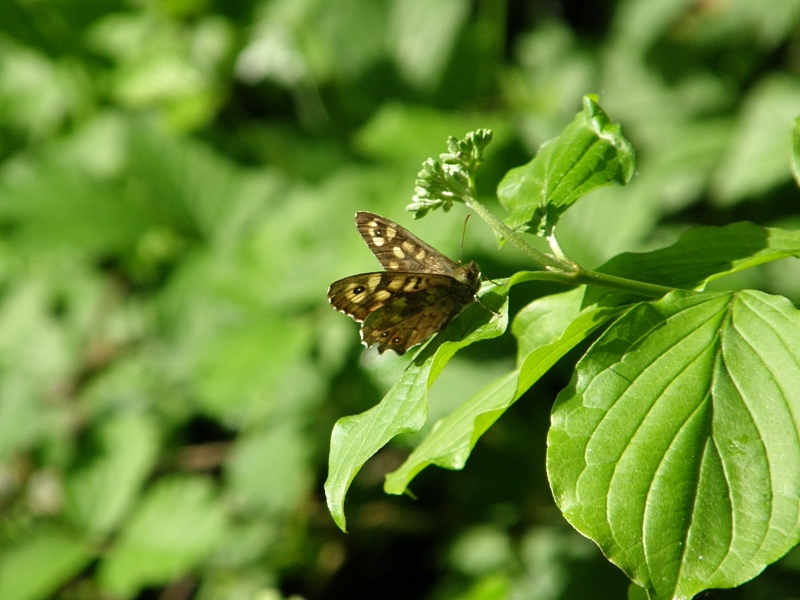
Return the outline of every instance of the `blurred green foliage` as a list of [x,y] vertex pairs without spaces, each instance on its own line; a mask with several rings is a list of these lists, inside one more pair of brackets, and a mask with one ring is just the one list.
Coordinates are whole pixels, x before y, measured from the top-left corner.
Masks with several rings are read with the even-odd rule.
[[[571,257],[591,268],[620,252],[664,246],[693,224],[723,224],[744,219],[796,229],[800,196],[790,172],[791,127],[800,110],[800,0],[717,0],[525,1],[463,0],[165,0],[70,2],[6,0],[0,4],[0,600],[127,598],[302,598],[565,599],[625,597],[628,581],[587,541],[569,528],[553,505],[544,472],[545,437],[552,400],[568,379],[574,357],[566,357],[483,437],[463,473],[427,472],[414,481],[415,500],[382,496],[383,475],[399,465],[417,434],[384,449],[357,476],[348,498],[349,535],[341,534],[326,511],[322,494],[330,432],[335,419],[370,408],[397,378],[406,362],[362,352],[354,324],[328,307],[324,293],[330,281],[376,267],[351,223],[354,210],[373,210],[409,227],[408,205],[421,161],[442,151],[446,137],[489,126],[495,133],[477,188],[491,206],[498,181],[572,120],[584,93],[594,92],[637,149],[637,174],[627,187],[598,190],[564,214],[559,241]],[[506,336],[472,347],[454,359],[430,393],[432,422],[514,363],[515,347]],[[750,584],[707,597],[789,599],[800,586],[797,549]],[[502,277],[528,265],[512,247],[499,252],[489,228],[470,225],[463,253],[491,277]],[[786,260],[742,273],[735,287],[756,287],[800,301],[797,261]],[[458,256],[463,211],[414,222],[413,232],[447,255]],[[519,286],[511,308],[555,289]]]

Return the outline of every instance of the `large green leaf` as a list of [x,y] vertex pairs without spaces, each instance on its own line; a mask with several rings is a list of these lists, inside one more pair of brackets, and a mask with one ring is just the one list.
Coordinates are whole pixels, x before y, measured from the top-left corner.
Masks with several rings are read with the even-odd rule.
[[611,326],[580,361],[569,387],[560,394],[553,412],[546,466],[557,504],[574,527],[598,543],[607,557],[621,568],[654,599],[687,599],[705,589],[737,586],[755,576],[800,541],[800,401],[800,315],[787,299],[753,291],[713,294],[677,291],[656,302],[638,304]]
[[513,228],[542,232],[555,225],[560,215],[581,197],[593,190],[606,185],[625,185],[634,174],[635,160],[633,148],[622,134],[620,125],[611,121],[591,94],[583,98],[583,109],[559,137],[544,144],[535,158],[525,165],[510,170],[498,185],[497,194],[501,202],[511,213],[505,222]]
[[[788,231],[784,229],[765,227],[749,222],[740,222],[722,227],[697,227],[684,232],[676,243],[668,247],[646,253],[624,253],[614,257],[596,270],[603,273],[671,287],[692,289],[701,288],[711,281],[765,263],[793,256],[800,257],[800,231]],[[608,292],[600,287],[587,294],[587,301],[592,301]]]

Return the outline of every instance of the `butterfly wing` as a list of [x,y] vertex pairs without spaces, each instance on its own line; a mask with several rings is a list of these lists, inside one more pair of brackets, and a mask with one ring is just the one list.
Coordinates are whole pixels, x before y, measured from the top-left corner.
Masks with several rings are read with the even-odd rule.
[[394,350],[398,355],[402,355],[410,348],[424,341],[432,335],[442,330],[472,299],[460,290],[443,288],[435,286],[422,291],[394,300],[385,306],[369,315],[363,324],[360,333],[363,345],[369,347],[377,343],[379,354],[388,349]]
[[409,348],[420,343],[446,326],[452,318],[474,299],[472,288],[449,276],[435,274],[378,272],[353,276],[334,282],[329,288],[328,299],[335,308],[361,323],[361,339],[365,346],[377,345],[380,353],[390,348],[401,355]]
[[394,272],[416,272],[448,274],[460,266],[418,238],[406,229],[390,220],[373,213],[360,211],[356,213],[355,219],[358,230],[372,252],[387,271]]

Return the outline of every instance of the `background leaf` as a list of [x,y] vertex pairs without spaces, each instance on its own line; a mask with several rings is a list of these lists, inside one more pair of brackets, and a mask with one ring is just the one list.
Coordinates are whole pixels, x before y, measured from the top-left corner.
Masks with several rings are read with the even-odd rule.
[[143,585],[155,585],[169,581],[186,573],[221,542],[226,520],[219,506],[214,503],[213,490],[208,480],[197,478],[163,480],[149,492],[119,539],[101,565],[100,580],[105,589],[114,594],[128,595]]

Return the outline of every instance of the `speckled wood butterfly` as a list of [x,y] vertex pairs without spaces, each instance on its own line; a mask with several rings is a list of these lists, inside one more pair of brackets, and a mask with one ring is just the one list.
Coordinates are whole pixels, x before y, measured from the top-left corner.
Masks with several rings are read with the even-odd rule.
[[328,289],[328,299],[332,306],[362,324],[360,332],[362,343],[368,347],[377,343],[379,354],[390,348],[400,355],[442,329],[467,305],[473,301],[480,286],[480,270],[474,262],[460,266],[397,224],[381,216],[367,212],[356,212],[355,219],[358,231],[386,271],[360,274],[335,281]]

